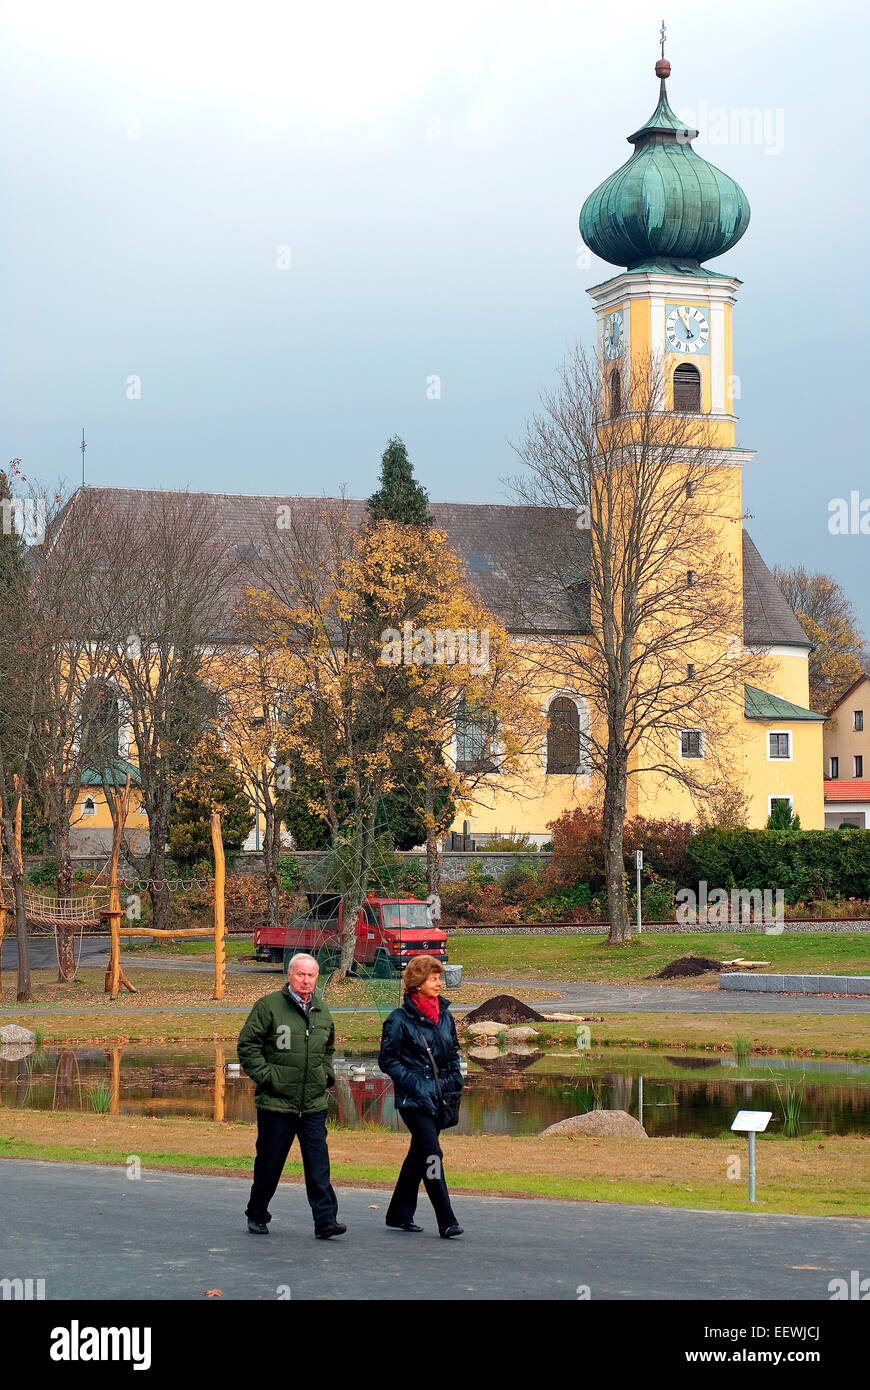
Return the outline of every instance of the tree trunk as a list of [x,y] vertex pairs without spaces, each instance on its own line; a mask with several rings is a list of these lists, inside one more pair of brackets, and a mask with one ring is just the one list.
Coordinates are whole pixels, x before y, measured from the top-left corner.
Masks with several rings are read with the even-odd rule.
[[435,823],[434,809],[435,795],[435,779],[431,770],[427,778],[424,807],[428,829],[426,843],[426,874],[428,895],[437,897],[440,917],[440,885],[442,862],[441,836]]
[[603,823],[604,857],[610,931],[608,940],[612,945],[631,939],[632,931],[628,913],[628,902],[625,888],[623,838],[626,808],[627,761],[624,753],[620,748],[608,761],[605,790]]
[[166,878],[166,854],[165,849],[168,826],[168,809],[161,806],[149,825],[150,843],[149,870],[147,888],[152,904],[153,926],[160,930],[171,930],[170,892]]
[[266,925],[270,928],[277,928],[279,924],[279,896],[277,863],[280,850],[280,823],[276,813],[275,803],[269,793],[265,775],[261,782],[263,793],[264,823],[263,853],[266,884]]
[[354,825],[353,854],[351,884],[343,899],[343,920],[339,977],[344,978],[352,968],[356,942],[356,925],[366,900],[378,797],[374,797],[369,810],[357,814]]
[[[70,850],[68,822],[61,807],[60,816],[55,839],[57,863],[56,888],[58,899],[71,898],[73,889],[73,877]],[[73,924],[59,924],[56,929],[58,964],[58,982],[69,983],[75,978],[75,937]]]
[[20,869],[13,866],[13,887],[15,903],[16,929],[18,949],[17,1002],[30,1002],[32,998],[32,991],[24,891],[24,876]]

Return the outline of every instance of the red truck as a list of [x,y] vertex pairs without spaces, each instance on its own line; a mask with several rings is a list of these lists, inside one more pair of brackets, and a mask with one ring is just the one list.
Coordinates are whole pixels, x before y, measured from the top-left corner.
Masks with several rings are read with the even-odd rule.
[[[366,901],[357,923],[354,964],[369,967],[374,973],[387,977],[401,971],[413,955],[430,954],[443,964],[447,964],[447,940],[445,932],[431,922],[427,903],[413,898],[370,897]],[[282,961],[285,971],[292,955],[303,952],[318,956],[322,968],[336,964],[339,956],[343,921],[341,898],[337,894],[306,893],[309,904],[309,914],[293,918],[286,927],[256,929],[254,935],[256,959]]]

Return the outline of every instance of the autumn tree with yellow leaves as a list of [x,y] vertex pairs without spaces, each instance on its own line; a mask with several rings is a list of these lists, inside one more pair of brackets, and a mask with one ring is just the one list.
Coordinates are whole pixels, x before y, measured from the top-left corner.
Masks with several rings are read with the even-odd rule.
[[[502,623],[479,602],[443,532],[385,521],[355,527],[344,502],[324,502],[317,508],[294,507],[286,525],[260,539],[256,581],[245,598],[245,621],[285,659],[287,700],[284,746],[312,771],[319,793],[310,808],[325,817],[334,833],[349,822],[348,877],[343,889],[343,933],[340,972],[347,972],[353,959],[355,925],[366,897],[380,801],[395,786],[395,769],[412,754],[433,772],[425,790],[429,838],[441,833],[434,810],[434,787],[447,781],[455,799],[466,803],[484,778],[515,770],[528,741],[532,713],[523,698],[524,676]],[[483,731],[481,747],[497,729],[497,761],[486,755],[458,767],[443,755],[454,747],[459,718]]]

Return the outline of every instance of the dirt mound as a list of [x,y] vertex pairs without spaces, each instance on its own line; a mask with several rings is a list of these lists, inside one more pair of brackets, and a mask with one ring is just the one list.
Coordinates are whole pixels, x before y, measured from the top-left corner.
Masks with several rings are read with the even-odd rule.
[[690,954],[676,959],[668,964],[658,973],[649,977],[653,979],[666,979],[685,978],[702,975],[712,971],[719,972],[722,968],[721,962],[708,958],[695,956]]
[[513,1024],[544,1021],[543,1016],[511,995],[499,995],[483,1003],[475,1009],[464,1015],[462,1022],[466,1024],[482,1021],[489,1021],[506,1024]]

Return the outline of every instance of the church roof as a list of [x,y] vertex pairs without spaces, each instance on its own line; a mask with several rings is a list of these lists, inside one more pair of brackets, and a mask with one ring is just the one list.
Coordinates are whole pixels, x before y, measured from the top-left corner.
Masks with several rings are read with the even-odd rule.
[[758,721],[815,722],[824,722],[827,716],[798,705],[782,697],[764,691],[751,685],[745,685],[745,718]]
[[[576,528],[576,514],[568,509],[514,505],[429,502],[435,523],[464,561],[467,577],[485,603],[511,631],[578,635],[589,631],[589,602],[582,561],[589,534]],[[346,505],[352,524],[361,525],[366,515],[366,501],[357,499],[248,495],[89,487],[76,493],[68,506],[91,506],[103,526],[108,513],[132,513],[144,528],[155,523],[159,509],[168,499],[176,505],[193,507],[205,501],[212,505],[219,535],[243,560],[251,557],[250,575],[240,577],[239,590],[255,581],[257,540],[268,525],[273,534],[279,505],[311,512]],[[809,641],[749,536],[743,531],[744,640],[747,645],[810,647]],[[572,573],[557,573],[559,555],[574,556]],[[555,568],[545,577],[535,559],[543,552]]]
[[746,645],[763,647],[781,645],[808,649],[812,645],[750,537],[744,529],[743,540],[744,641]]

